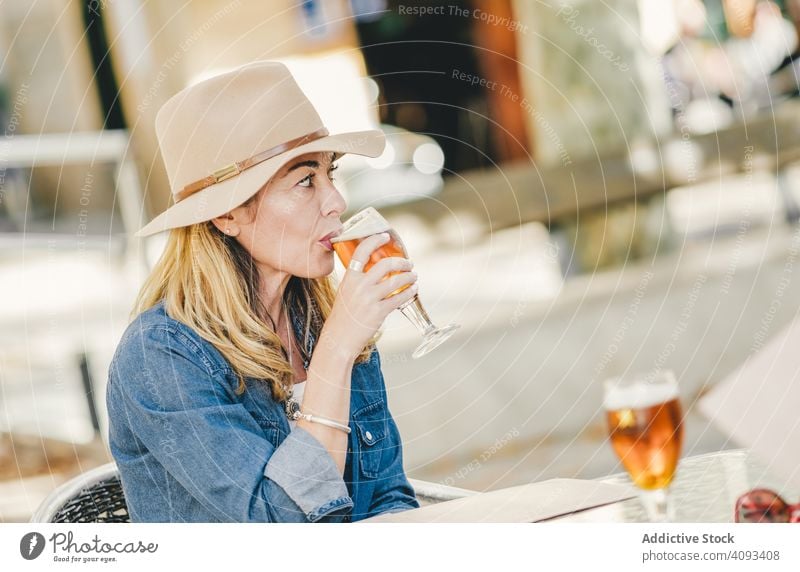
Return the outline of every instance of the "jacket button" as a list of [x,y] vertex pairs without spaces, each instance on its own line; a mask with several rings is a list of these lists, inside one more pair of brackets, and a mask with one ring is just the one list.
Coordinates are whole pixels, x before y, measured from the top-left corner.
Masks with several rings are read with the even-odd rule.
[[372,441],[373,437],[370,431],[366,431],[365,436],[365,437],[368,441]]

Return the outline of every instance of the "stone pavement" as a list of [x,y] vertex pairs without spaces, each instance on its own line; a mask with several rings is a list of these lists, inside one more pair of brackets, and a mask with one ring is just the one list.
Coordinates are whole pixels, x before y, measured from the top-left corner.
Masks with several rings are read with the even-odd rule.
[[687,417],[684,454],[697,454],[736,446],[693,410],[693,403],[703,391],[725,377],[765,340],[795,317],[800,309],[800,291],[792,272],[800,247],[800,236],[787,226],[779,226],[691,242],[654,260],[631,263],[620,269],[570,278],[553,297],[537,296],[548,281],[545,268],[536,269],[516,247],[525,228],[494,234],[491,246],[471,250],[470,256],[445,252],[417,262],[421,296],[435,322],[460,322],[464,328],[450,341],[419,361],[409,358],[419,336],[402,316],[390,316],[380,343],[391,408],[404,438],[406,467],[413,477],[482,489],[554,477],[598,477],[619,469],[607,443],[601,408],[603,379],[625,373],[668,367],[676,372]]

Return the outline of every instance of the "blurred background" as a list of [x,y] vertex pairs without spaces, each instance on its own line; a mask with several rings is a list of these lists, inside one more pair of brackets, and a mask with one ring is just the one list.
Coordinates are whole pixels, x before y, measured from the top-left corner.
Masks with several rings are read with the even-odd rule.
[[768,1],[744,0],[467,0],[400,2],[389,0],[195,0],[183,3],[146,0],[12,0],[0,3],[0,468],[0,521],[25,521],[49,491],[75,474],[109,461],[104,391],[109,360],[129,319],[134,295],[163,246],[163,236],[135,240],[131,233],[169,205],[170,196],[152,125],[159,106],[184,86],[255,59],[281,60],[290,67],[332,132],[380,126],[390,142],[379,159],[343,158],[337,180],[352,212],[372,204],[400,231],[418,269],[421,296],[435,322],[463,325],[452,340],[418,361],[410,359],[419,335],[399,313],[388,318],[379,344],[391,407],[404,440],[408,476],[483,491],[555,477],[594,478],[622,470],[608,443],[602,407],[602,380],[629,372],[674,369],[686,411],[684,456],[736,447],[694,409],[695,402],[796,316],[800,303],[794,275],[800,244],[800,116],[798,112],[800,0]]

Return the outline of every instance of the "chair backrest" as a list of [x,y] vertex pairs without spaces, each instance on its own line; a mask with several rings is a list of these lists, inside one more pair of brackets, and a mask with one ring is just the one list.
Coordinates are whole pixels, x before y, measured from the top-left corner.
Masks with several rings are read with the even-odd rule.
[[116,463],[112,462],[81,474],[58,487],[43,501],[31,518],[31,522],[84,523],[130,522],[130,519]]
[[[81,474],[58,487],[41,503],[29,522],[86,523],[131,522],[116,463],[112,462]],[[476,492],[431,482],[409,479],[422,506],[470,495]]]

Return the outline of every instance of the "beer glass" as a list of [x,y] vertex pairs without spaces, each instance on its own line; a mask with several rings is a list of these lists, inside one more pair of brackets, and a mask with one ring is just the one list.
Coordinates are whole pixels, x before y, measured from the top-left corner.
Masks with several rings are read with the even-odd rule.
[[634,483],[641,491],[641,499],[652,522],[668,522],[674,519],[673,508],[669,501],[668,489],[676,470],[681,451],[683,434],[682,416],[677,384],[673,372],[664,371],[653,374],[611,379],[604,383],[604,405],[611,444]]
[[[359,243],[369,236],[385,232],[389,234],[390,240],[374,251],[362,270],[366,272],[378,261],[387,257],[401,257],[408,258],[408,254],[402,241],[397,233],[381,215],[371,206],[357,213],[344,223],[343,230],[340,235],[331,239],[331,244],[346,269],[349,265],[353,254]],[[418,358],[426,354],[448,339],[460,325],[452,323],[439,329],[432,323],[417,294],[413,298],[398,308],[405,317],[418,328],[423,337],[423,341],[412,353],[412,358]],[[392,292],[389,296],[395,295],[410,286],[406,285]],[[399,272],[389,272],[385,279]]]

